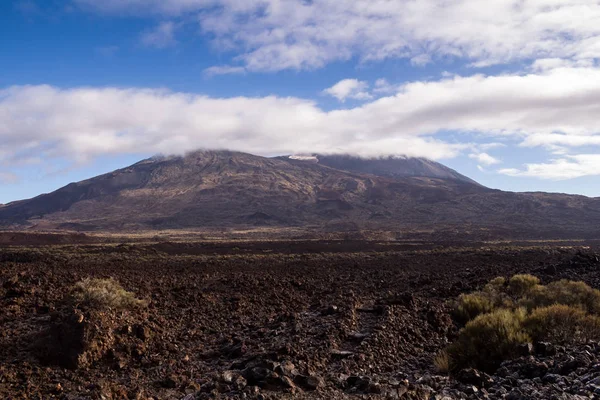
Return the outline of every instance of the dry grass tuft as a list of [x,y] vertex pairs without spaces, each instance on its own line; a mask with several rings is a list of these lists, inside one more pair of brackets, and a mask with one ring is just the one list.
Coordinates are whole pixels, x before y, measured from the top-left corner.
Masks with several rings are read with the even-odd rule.
[[77,305],[97,309],[105,309],[105,308],[117,310],[131,309],[139,307],[144,307],[148,304],[143,300],[137,299],[133,293],[127,291],[115,280],[111,278],[107,279],[95,279],[87,278],[74,285],[71,295],[73,300]]
[[444,349],[435,355],[433,362],[435,368],[438,373],[444,374],[448,374],[451,369],[451,364],[450,357],[448,351]]

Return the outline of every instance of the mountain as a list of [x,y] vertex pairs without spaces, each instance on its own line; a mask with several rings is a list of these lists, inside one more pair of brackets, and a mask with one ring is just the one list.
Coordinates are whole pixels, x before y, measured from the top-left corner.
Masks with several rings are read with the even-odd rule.
[[320,164],[336,169],[354,172],[371,174],[379,176],[398,178],[396,177],[425,177],[449,180],[453,180],[475,184],[478,184],[471,179],[437,162],[425,158],[395,157],[364,158],[348,155],[315,155],[315,160]]
[[563,238],[599,236],[600,216],[600,199],[559,194],[502,192],[484,187],[446,167],[423,159],[359,159],[344,156],[288,157],[268,158],[230,151],[198,151],[182,157],[154,157],[122,169],[84,181],[70,184],[54,192],[31,199],[9,203],[0,208],[0,226],[7,228],[22,228],[120,231],[178,229],[244,229],[260,227],[296,227],[316,232],[374,230],[395,232],[399,235],[409,235],[418,232],[454,232],[475,237]]

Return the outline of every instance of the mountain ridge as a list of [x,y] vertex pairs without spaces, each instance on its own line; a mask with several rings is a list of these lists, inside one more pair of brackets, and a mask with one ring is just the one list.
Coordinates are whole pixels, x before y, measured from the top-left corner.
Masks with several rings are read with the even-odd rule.
[[[416,159],[360,159],[350,156],[317,156],[320,162],[282,157],[269,158],[231,151],[195,151],[184,156],[150,158],[113,172],[70,184],[53,192],[0,206],[0,227],[67,229],[83,231],[126,231],[180,229],[241,229],[263,227],[298,227],[317,231],[384,230],[408,234],[415,231],[446,231],[477,232],[486,237],[518,236],[523,237],[589,237],[597,235],[600,222],[600,199],[560,194],[503,192],[485,187],[438,163]],[[434,176],[415,176],[420,171]]]

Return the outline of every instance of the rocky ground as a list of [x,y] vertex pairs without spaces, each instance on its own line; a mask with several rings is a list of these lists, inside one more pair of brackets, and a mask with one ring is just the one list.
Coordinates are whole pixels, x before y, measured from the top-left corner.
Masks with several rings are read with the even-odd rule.
[[[171,243],[122,245],[102,244],[4,247],[0,252],[0,399],[191,399],[218,398],[259,399],[300,398],[447,399],[472,398],[541,399],[600,398],[600,346],[596,344],[568,348],[546,344],[524,349],[522,358],[505,362],[492,376],[476,370],[463,370],[450,378],[434,371],[433,356],[453,340],[459,328],[450,316],[450,301],[461,293],[475,290],[493,277],[529,271],[546,282],[562,278],[581,280],[600,288],[600,259],[593,248],[565,246],[449,246],[435,245],[394,247],[379,243],[354,242],[352,246],[329,242],[293,243],[175,244]],[[149,304],[141,310],[79,312],[66,301],[71,286],[87,277],[112,277]]]

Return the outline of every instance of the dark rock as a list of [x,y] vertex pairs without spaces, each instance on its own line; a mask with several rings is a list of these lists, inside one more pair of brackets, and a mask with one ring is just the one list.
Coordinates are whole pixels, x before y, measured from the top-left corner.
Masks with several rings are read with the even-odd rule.
[[300,387],[305,390],[312,391],[317,389],[323,385],[323,381],[320,377],[312,375],[295,375],[293,382]]
[[347,386],[350,388],[355,388],[359,391],[367,391],[371,383],[370,379],[368,377],[354,376],[349,376],[346,381]]
[[111,312],[93,311],[85,313],[71,309],[67,309],[57,313],[52,322],[51,326],[42,334],[40,339],[34,346],[36,354],[43,363],[51,365],[57,365],[71,369],[85,368],[92,365],[107,355],[114,345],[117,328],[117,315]]
[[528,398],[524,396],[523,395],[519,390],[515,389],[514,389],[508,393],[504,398],[506,400],[525,400]]
[[340,350],[336,349],[332,349],[334,350],[331,350],[331,355],[335,358],[346,358],[351,356],[355,354],[354,353],[350,351]]
[[492,378],[488,375],[484,373],[472,368],[468,368],[459,371],[455,376],[456,380],[462,383],[469,385],[474,385],[478,387],[483,387],[488,386],[493,382]]
[[359,342],[362,341],[368,337],[369,335],[368,333],[356,332],[352,332],[348,335],[348,339],[350,340]]
[[325,309],[320,313],[325,316],[335,314],[339,312],[339,308],[335,305],[331,305]]
[[561,375],[548,373],[542,377],[542,381],[546,383],[557,383],[562,380],[562,377],[560,376]]
[[149,327],[145,325],[139,324],[138,324],[133,327],[133,331],[136,337],[143,341],[149,340],[151,337],[151,331]]
[[544,376],[547,372],[549,368],[547,364],[543,362],[539,362],[532,360],[525,364],[521,367],[519,372],[522,377],[530,379]]
[[296,369],[294,364],[289,361],[284,361],[279,365],[275,367],[274,371],[280,375],[283,376],[292,377],[298,374],[298,372]]
[[274,372],[264,367],[249,367],[242,371],[242,376],[247,380],[248,384],[252,385],[265,380]]
[[519,345],[517,349],[518,354],[522,356],[527,356],[531,355],[534,351],[534,348],[532,343],[526,343]]
[[175,389],[178,385],[178,380],[177,376],[173,375],[169,375],[160,382],[161,386],[165,388]]
[[548,342],[537,342],[535,346],[535,352],[543,356],[551,356],[556,354],[556,349],[554,345]]

